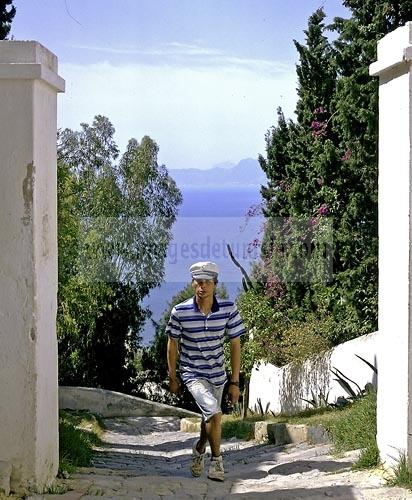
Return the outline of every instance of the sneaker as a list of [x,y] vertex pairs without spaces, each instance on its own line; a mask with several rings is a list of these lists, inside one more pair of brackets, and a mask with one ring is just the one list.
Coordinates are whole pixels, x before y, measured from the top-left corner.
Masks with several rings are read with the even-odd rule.
[[225,473],[224,469],[222,456],[221,455],[218,457],[212,457],[208,473],[208,478],[213,480],[220,481],[224,481],[224,473]]
[[198,442],[196,442],[193,447],[192,456],[191,470],[192,476],[197,477],[198,477],[202,474],[204,466],[204,458],[205,452],[201,454],[202,453],[199,453],[196,447],[197,447]]

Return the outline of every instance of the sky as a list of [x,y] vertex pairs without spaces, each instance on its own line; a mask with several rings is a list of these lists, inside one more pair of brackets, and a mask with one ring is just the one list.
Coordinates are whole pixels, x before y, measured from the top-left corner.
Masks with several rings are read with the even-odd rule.
[[80,123],[91,123],[96,114],[106,115],[115,127],[115,140],[123,152],[130,137],[139,140],[147,134],[159,145],[159,162],[170,168],[209,168],[221,162],[238,163],[241,159],[265,154],[265,134],[270,127],[276,124],[276,109],[281,106],[286,116],[293,119],[297,96],[295,65],[298,61],[293,39],[303,42],[309,16],[319,7],[324,7],[329,22],[336,16],[348,16],[340,0],[13,0],[17,10],[10,35],[17,40],[37,40],[59,57],[59,73],[66,81],[66,92],[58,97],[58,127],[80,129]]

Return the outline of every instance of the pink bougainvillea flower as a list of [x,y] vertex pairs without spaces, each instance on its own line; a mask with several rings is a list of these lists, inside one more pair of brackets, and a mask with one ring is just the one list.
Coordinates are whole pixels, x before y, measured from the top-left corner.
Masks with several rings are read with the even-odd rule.
[[328,214],[329,212],[329,208],[327,204],[325,203],[318,208],[318,213],[320,216],[324,216]]

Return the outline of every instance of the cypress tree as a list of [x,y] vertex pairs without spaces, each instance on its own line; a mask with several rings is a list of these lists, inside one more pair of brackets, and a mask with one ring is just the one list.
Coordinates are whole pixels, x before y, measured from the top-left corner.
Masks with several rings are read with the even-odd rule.
[[[263,279],[283,282],[282,299],[290,318],[291,313],[303,320],[306,314],[331,315],[335,320],[326,336],[335,344],[375,330],[377,326],[378,264],[377,192],[378,84],[368,73],[369,66],[376,58],[377,40],[412,18],[412,0],[391,1],[347,0],[343,4],[351,11],[350,19],[336,18],[331,26],[325,26],[323,9],[318,9],[309,19],[305,45],[294,42],[299,54],[296,122],[286,121],[282,113],[278,110],[278,124],[269,131],[266,137],[266,158],[260,157],[260,163],[268,178],[268,184],[262,188],[267,221],[262,248]],[[338,34],[335,42],[329,42],[325,34],[328,29]],[[330,281],[325,281],[329,263],[333,272]],[[274,287],[266,286],[266,294],[270,294]]]

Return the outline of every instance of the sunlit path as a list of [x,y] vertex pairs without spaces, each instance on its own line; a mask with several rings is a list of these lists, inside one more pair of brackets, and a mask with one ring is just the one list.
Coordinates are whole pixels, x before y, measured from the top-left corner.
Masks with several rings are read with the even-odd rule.
[[[222,446],[226,473],[225,483],[218,483],[208,480],[205,472],[202,478],[192,478],[189,469],[192,446],[197,434],[180,432],[179,419],[174,417],[127,417],[105,420],[106,431],[103,437],[103,445],[94,452],[92,468],[84,468],[61,483],[68,491],[55,498],[85,499],[97,496],[104,498],[165,499],[222,499],[231,496],[240,499],[270,498],[275,499],[322,499],[326,498],[357,499],[412,499],[412,493],[402,489],[386,487],[381,474],[376,471],[353,472],[350,468],[357,456],[357,452],[351,452],[337,458],[330,455],[330,445],[290,445],[282,447],[234,439],[224,441]],[[54,498],[52,494],[27,497],[32,500]]]

